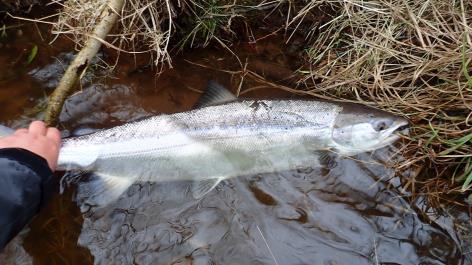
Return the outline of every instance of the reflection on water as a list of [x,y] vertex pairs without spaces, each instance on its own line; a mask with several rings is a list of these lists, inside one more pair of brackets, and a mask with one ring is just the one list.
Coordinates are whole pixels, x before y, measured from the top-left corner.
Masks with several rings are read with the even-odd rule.
[[[2,261],[20,259],[29,260],[24,248],[35,264],[147,264],[319,264],[327,265],[344,264],[465,264],[460,244],[451,221],[447,218],[437,223],[425,221],[402,197],[399,181],[383,163],[391,154],[390,148],[371,154],[362,154],[353,159],[326,156],[324,168],[306,168],[293,171],[242,177],[226,180],[201,200],[196,201],[189,192],[190,182],[142,183],[135,184],[113,204],[106,208],[80,213],[71,198],[73,191],[55,197],[51,203],[33,222],[23,244],[10,244],[11,252],[5,253]],[[156,81],[152,71],[135,67],[132,63],[119,67],[115,77],[97,80],[92,84],[85,84],[80,91],[67,101],[61,120],[66,130],[80,133],[111,126],[157,114],[188,110],[198,97],[194,89],[202,89],[207,80],[216,76],[227,85],[228,76],[192,65],[182,59],[175,59],[175,68],[167,71]],[[0,121],[15,125],[24,124],[38,114],[22,117],[26,110],[41,104],[41,99],[56,83],[63,64],[70,55],[57,52],[57,56],[44,55],[31,68],[18,74],[22,79],[7,79],[0,88],[0,100],[6,110],[0,114]],[[231,64],[229,56],[224,61],[221,52],[206,50],[187,55],[185,59],[226,69]],[[265,90],[252,95],[274,97],[289,96],[278,91]],[[265,61],[264,53],[252,55],[240,51],[243,56],[258,57],[258,67],[272,69],[271,65],[259,66]],[[19,88],[14,101],[5,86]],[[0,62],[11,54],[0,49]]]
[[21,234],[15,237],[5,248],[0,254],[0,260],[1,264],[28,265],[33,265],[33,259],[25,250],[23,246],[25,234],[29,232],[29,229],[24,229]]
[[[454,240],[444,231],[438,227],[424,223],[405,201],[386,188],[384,181],[378,181],[378,177],[389,178],[393,174],[380,165],[359,163],[349,159],[333,158],[331,169],[309,169],[298,171],[242,177],[226,181],[200,201],[195,201],[188,192],[189,183],[136,184],[112,206],[86,215],[78,243],[90,249],[98,264],[308,264],[413,264],[460,264],[460,252]],[[361,160],[376,161],[376,156],[361,155]]]

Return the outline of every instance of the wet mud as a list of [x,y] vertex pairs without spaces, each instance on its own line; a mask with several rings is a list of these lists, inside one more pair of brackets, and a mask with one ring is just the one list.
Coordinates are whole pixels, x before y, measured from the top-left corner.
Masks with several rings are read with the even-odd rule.
[[[343,158],[332,155],[325,156],[323,167],[307,167],[291,171],[240,177],[223,181],[216,189],[200,200],[195,200],[189,192],[190,182],[136,183],[113,204],[101,209],[79,208],[74,199],[74,187],[67,188],[64,194],[56,194],[51,202],[31,223],[28,230],[14,240],[0,256],[0,263],[5,264],[271,264],[315,264],[330,265],[355,264],[468,264],[463,237],[457,227],[458,221],[449,216],[437,215],[433,212],[428,220],[419,211],[424,205],[406,200],[400,179],[385,163],[403,159],[394,155],[395,148],[391,147],[352,158]],[[222,49],[209,48],[188,52],[176,57],[173,62],[174,68],[165,70],[158,78],[145,59],[124,57],[111,76],[99,68],[89,71],[79,91],[68,100],[60,117],[64,136],[82,134],[155,115],[190,110],[209,79],[214,79],[236,91],[240,78],[218,70],[240,70],[236,59]],[[16,127],[23,126],[33,119],[41,118],[46,95],[51,92],[72,55],[66,41],[53,46],[41,41],[36,30],[32,30],[3,41],[0,51],[0,64],[4,70],[0,73],[0,123]],[[244,44],[234,48],[240,58],[249,62],[248,67],[272,80],[290,83],[286,76],[295,68],[291,58],[283,54],[284,44],[276,38],[268,38],[255,48]],[[288,98],[293,96],[279,90],[262,88],[245,94],[244,97]],[[32,45],[39,45],[38,57],[30,64],[25,64],[24,59]],[[458,214],[464,227],[468,225],[468,213],[463,211]],[[242,89],[251,89],[251,83],[245,83]],[[106,53],[100,54],[104,60],[110,59]]]

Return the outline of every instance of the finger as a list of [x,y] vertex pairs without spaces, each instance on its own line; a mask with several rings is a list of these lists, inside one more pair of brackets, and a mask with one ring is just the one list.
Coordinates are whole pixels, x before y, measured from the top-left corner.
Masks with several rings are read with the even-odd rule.
[[41,121],[34,121],[30,124],[28,132],[33,134],[42,135],[46,135],[47,131],[47,128],[45,123]]
[[14,134],[14,135],[18,135],[28,133],[28,129],[24,128],[23,128],[16,130]]
[[54,143],[58,146],[60,145],[61,141],[61,135],[58,129],[52,127],[47,129],[46,137],[54,141]]

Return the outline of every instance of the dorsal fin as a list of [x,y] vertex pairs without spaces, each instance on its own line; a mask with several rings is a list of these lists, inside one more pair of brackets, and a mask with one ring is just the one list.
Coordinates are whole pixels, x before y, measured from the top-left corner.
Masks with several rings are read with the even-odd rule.
[[209,81],[206,89],[199,99],[197,103],[194,105],[194,109],[202,108],[204,107],[221,104],[235,101],[238,98],[234,95],[224,87],[214,81]]

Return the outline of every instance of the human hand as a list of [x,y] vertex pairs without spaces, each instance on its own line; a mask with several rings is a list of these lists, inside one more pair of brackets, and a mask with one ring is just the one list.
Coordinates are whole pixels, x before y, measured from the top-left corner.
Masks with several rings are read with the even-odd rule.
[[17,130],[14,134],[6,137],[0,138],[0,148],[21,148],[32,152],[44,158],[47,162],[50,168],[54,171],[56,167],[61,143],[61,138],[59,130],[55,128],[47,128],[45,123],[41,121],[35,121],[30,124],[28,129],[25,128]]

